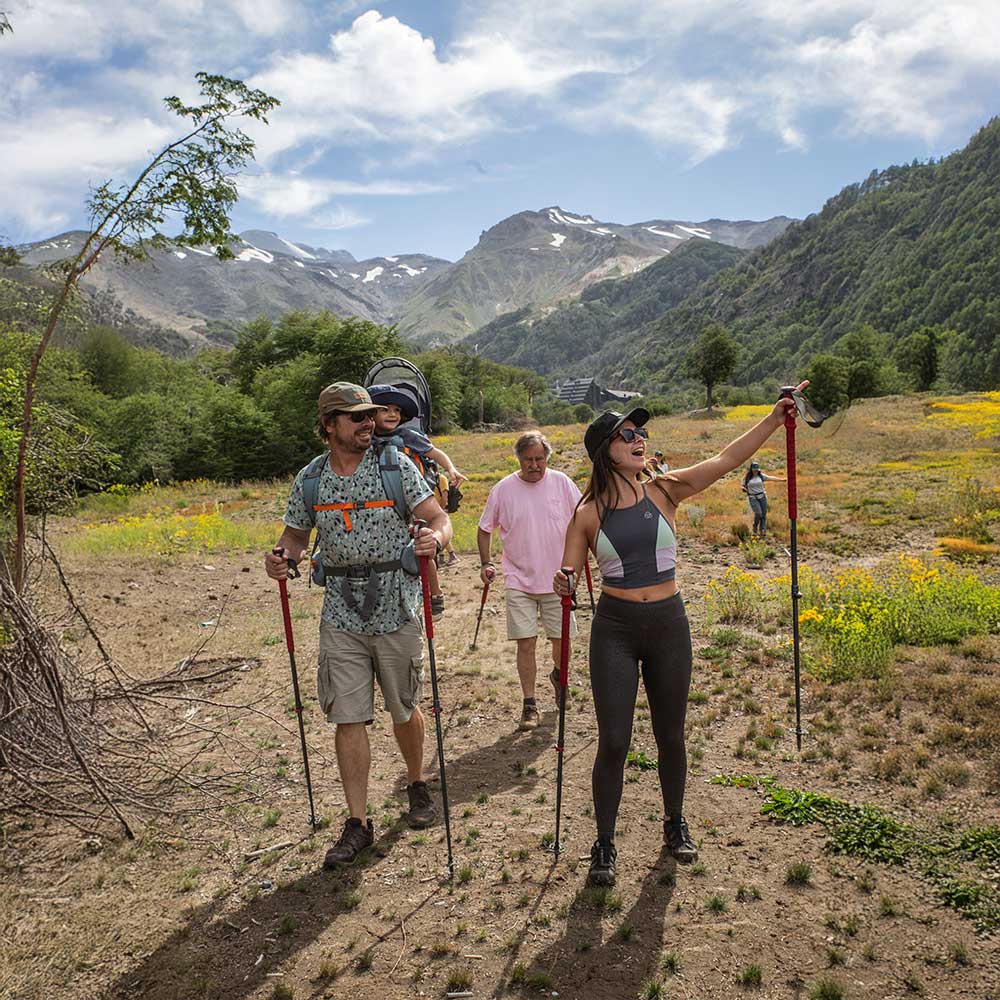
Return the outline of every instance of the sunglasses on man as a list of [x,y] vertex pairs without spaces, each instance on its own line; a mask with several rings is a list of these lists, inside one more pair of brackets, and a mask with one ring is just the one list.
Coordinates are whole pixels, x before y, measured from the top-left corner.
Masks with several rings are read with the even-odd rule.
[[352,423],[359,424],[369,419],[374,420],[378,411],[375,409],[360,411],[333,411],[335,416],[345,415],[349,417]]
[[648,431],[644,428],[638,427],[636,428],[623,428],[619,430],[618,435],[625,443],[631,443],[637,438],[645,440],[649,437]]

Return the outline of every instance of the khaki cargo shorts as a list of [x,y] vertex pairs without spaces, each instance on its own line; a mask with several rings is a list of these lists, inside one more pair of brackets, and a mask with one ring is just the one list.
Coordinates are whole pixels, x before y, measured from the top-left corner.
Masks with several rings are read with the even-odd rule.
[[368,635],[340,630],[325,621],[321,623],[317,687],[319,704],[330,723],[372,723],[374,716],[374,680],[378,680],[386,709],[396,724],[407,723],[421,699],[424,676],[422,635],[418,623],[408,622],[393,632],[381,635]]
[[[547,637],[556,640],[561,639],[562,614],[561,597],[555,593],[541,594],[532,594],[508,588],[506,592],[506,614],[508,639],[513,640],[538,636],[538,621],[540,617]],[[575,615],[571,613],[570,620],[570,639],[577,635]]]

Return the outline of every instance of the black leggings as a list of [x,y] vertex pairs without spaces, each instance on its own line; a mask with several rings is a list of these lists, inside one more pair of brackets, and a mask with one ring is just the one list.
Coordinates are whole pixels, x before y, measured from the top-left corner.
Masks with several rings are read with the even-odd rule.
[[687,767],[684,727],[692,667],[692,650],[688,621],[680,594],[655,602],[630,602],[603,593],[590,629],[590,676],[599,732],[598,748],[592,775],[594,806],[598,833],[613,834],[623,786],[624,767],[631,741],[640,665],[658,752],[658,768],[665,813],[668,817],[682,812]]

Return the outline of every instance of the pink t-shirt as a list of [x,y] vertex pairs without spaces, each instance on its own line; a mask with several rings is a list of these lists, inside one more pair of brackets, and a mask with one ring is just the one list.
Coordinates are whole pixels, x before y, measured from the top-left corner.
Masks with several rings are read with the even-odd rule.
[[574,482],[562,472],[548,469],[542,479],[535,483],[527,483],[516,473],[509,474],[492,488],[479,523],[479,528],[491,533],[499,527],[503,548],[502,567],[507,587],[532,594],[551,593],[553,576],[560,567],[567,527],[581,494]]

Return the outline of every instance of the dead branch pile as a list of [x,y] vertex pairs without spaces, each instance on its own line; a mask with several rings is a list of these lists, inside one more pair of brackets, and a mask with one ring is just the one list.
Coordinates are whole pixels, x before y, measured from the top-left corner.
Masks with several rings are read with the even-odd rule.
[[[217,683],[220,676],[251,665],[235,661],[183,662],[173,673],[154,680],[136,681],[110,658],[60,573],[72,610],[50,617],[40,611],[27,587],[18,592],[0,560],[0,813],[55,817],[89,832],[99,832],[114,823],[131,839],[137,823],[206,806],[178,803],[177,789],[196,789],[210,794],[214,806],[248,776],[248,761],[237,760],[217,729],[198,725],[195,719],[200,706],[219,704],[191,693],[191,686],[200,682]],[[100,652],[91,666],[62,643],[67,627],[82,620]],[[215,748],[232,762],[233,769],[202,766],[202,757]]]

